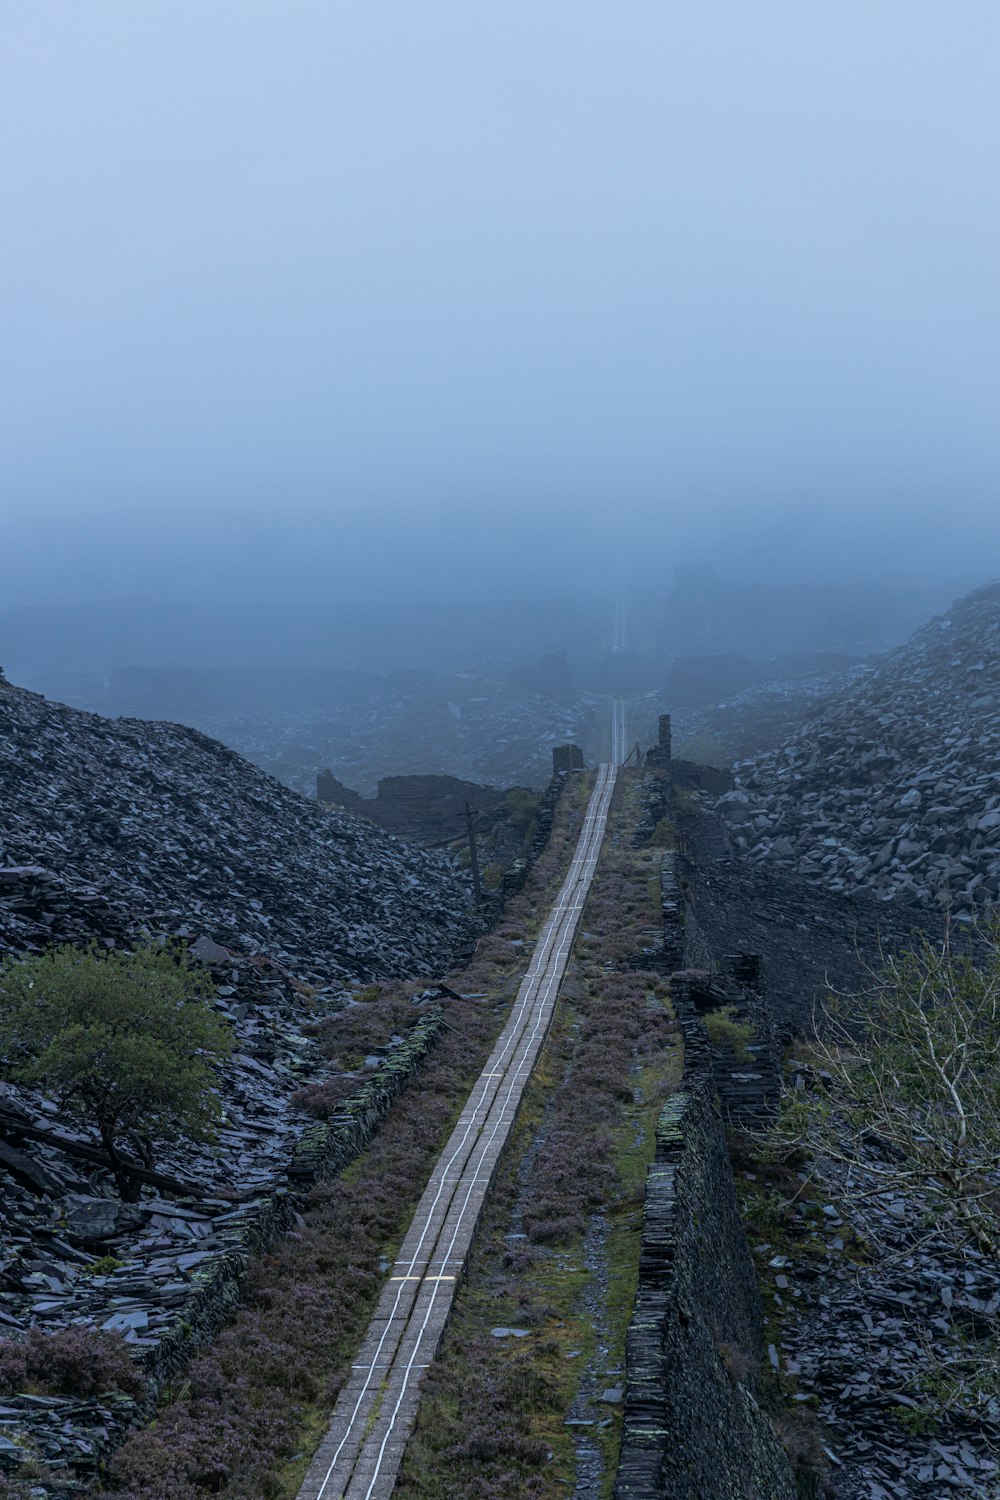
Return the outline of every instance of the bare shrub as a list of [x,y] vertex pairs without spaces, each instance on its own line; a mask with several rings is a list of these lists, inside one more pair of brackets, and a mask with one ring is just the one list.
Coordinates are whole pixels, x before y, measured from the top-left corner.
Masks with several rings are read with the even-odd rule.
[[815,1411],[806,1406],[799,1405],[787,1409],[771,1417],[777,1435],[797,1475],[814,1476],[818,1479],[825,1474],[827,1467],[819,1421]]
[[1000,928],[983,935],[987,951],[983,964],[925,942],[918,950],[889,958],[865,995],[829,998],[818,1021],[812,1046],[818,1066],[800,1069],[799,1077],[813,1086],[786,1091],[776,1139],[805,1149],[821,1169],[824,1160],[846,1165],[861,1192],[894,1191],[923,1199],[929,1220],[959,1246],[972,1245],[994,1256],[1000,1255],[1000,1202],[995,1173],[1000,1154]]

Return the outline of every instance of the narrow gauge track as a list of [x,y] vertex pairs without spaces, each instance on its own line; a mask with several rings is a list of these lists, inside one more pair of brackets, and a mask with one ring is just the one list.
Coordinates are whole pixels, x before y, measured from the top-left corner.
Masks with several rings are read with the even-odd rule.
[[615,699],[612,706],[612,751],[611,756],[612,762],[616,767],[623,762],[626,752],[626,706],[623,699]]
[[329,1426],[299,1491],[299,1500],[389,1500],[417,1411],[422,1373],[435,1356],[494,1171],[513,1124],[522,1093],[542,1048],[600,852],[624,740],[624,706],[620,720],[615,704],[613,763],[601,765],[571,866],[538,941],[509,1018],[431,1176],[371,1322],[350,1378],[340,1394]]

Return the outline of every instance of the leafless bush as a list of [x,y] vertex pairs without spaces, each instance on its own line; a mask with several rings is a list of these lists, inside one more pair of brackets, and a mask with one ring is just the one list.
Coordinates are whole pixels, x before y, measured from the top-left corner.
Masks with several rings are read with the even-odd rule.
[[996,1172],[1000,1154],[1000,948],[997,929],[986,936],[987,956],[982,964],[926,942],[914,951],[889,958],[864,996],[829,998],[819,1019],[812,1047],[815,1062],[798,1073],[812,1085],[787,1091],[775,1139],[804,1147],[816,1163],[835,1162],[845,1169],[852,1193],[874,1195],[889,1190],[921,1198],[937,1230],[949,1233],[958,1245],[973,1244],[995,1256],[1000,1254],[1000,1200]]

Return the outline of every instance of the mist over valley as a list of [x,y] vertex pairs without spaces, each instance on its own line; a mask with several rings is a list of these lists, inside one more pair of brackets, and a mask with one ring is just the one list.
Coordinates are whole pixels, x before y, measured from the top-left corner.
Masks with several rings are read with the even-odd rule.
[[0,1497],[4,1500],[566,1500],[1000,1500],[1000,578],[998,12],[990,3],[603,3],[369,5],[34,0],[0,18],[0,326]]

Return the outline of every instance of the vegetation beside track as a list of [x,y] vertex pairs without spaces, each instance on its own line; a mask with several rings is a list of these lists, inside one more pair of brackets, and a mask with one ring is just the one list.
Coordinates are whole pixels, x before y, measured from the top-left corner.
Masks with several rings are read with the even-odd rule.
[[[480,941],[470,966],[446,978],[451,989],[481,998],[443,1001],[444,1033],[364,1154],[342,1176],[314,1187],[294,1231],[256,1260],[248,1278],[245,1301],[216,1340],[192,1361],[184,1381],[165,1394],[153,1424],[134,1433],[113,1459],[104,1490],[132,1500],[203,1500],[206,1492],[238,1500],[291,1500],[322,1433],[429,1173],[506,1018],[538,930],[574,850],[590,790],[590,777],[573,777],[557,809],[552,834],[523,891],[513,898],[498,929]],[[383,996],[395,1016],[399,995]]]
[[428,1374],[416,1427],[397,1488],[409,1500],[510,1500],[571,1494],[581,1467],[609,1494],[620,1440],[621,1402],[611,1400],[623,1383],[625,1338],[637,1284],[646,1168],[655,1148],[655,1123],[664,1099],[681,1078],[681,1048],[664,981],[654,973],[619,967],[659,935],[659,886],[650,879],[661,852],[632,848],[632,835],[641,816],[639,779],[622,772],[612,810],[609,834],[550,1034],[524,1098],[511,1143],[504,1154],[438,1360]]

